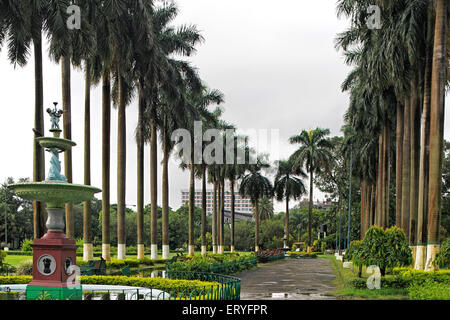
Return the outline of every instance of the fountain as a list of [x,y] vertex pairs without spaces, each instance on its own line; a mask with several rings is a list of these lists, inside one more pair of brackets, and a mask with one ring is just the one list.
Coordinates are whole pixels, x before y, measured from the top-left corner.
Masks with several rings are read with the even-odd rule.
[[61,164],[58,155],[77,145],[73,141],[59,138],[62,131],[59,127],[59,121],[63,110],[57,110],[57,103],[54,103],[54,109],[47,108],[47,112],[50,114],[52,127],[49,131],[53,133],[53,137],[42,137],[36,139],[43,148],[51,154],[50,168],[47,179],[43,182],[21,183],[9,186],[17,196],[27,200],[39,201],[46,204],[48,216],[46,223],[47,232],[42,238],[33,240],[33,281],[28,284],[26,290],[27,301],[42,297],[43,292],[52,299],[64,300],[69,299],[82,299],[82,289],[80,285],[74,285],[71,280],[75,272],[71,266],[76,264],[76,242],[72,239],[67,238],[64,231],[65,204],[69,202],[80,202],[92,200],[94,194],[102,191],[92,186],[70,184],[61,172]]

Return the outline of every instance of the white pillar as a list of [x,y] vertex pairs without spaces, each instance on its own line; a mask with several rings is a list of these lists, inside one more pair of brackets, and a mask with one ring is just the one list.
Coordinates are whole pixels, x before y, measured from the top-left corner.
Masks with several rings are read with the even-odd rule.
[[145,248],[144,244],[138,244],[137,247],[137,259],[144,259],[145,255]]
[[213,254],[217,254],[217,246],[215,245],[213,245]]
[[157,244],[151,244],[151,259],[158,259],[158,251]]
[[418,245],[416,248],[416,255],[415,260],[414,269],[419,270],[424,270],[425,261],[426,255],[426,247],[423,245]]
[[438,252],[439,252],[440,246],[439,244],[428,244],[427,247],[426,262],[425,267],[425,271],[434,271],[435,269],[433,262]]
[[92,243],[84,243],[83,246],[83,260],[86,261],[93,260],[93,247]]
[[120,260],[126,259],[126,244],[118,244],[117,259]]
[[235,245],[231,246],[230,250],[232,253],[235,252],[235,246],[233,246]]
[[201,246],[201,252],[202,256],[205,256],[207,252],[207,249],[205,245]]
[[110,251],[110,244],[102,244],[102,256],[104,260],[109,261],[111,260]]
[[255,246],[255,252],[259,252],[259,246]]
[[169,245],[162,245],[162,258],[165,259],[169,259],[170,254],[170,250]]

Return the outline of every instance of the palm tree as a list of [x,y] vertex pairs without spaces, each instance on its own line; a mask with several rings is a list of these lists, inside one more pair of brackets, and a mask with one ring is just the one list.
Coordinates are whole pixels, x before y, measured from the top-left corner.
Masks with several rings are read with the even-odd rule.
[[321,170],[327,170],[328,164],[332,156],[331,151],[334,145],[325,137],[331,132],[327,129],[316,128],[318,129],[308,131],[304,130],[299,135],[291,137],[289,141],[292,144],[300,144],[300,148],[291,156],[294,170],[305,167],[310,177],[310,184],[309,189],[310,193],[309,202],[309,217],[308,240],[308,247],[311,247],[312,241],[311,233],[312,231],[312,218],[313,196],[313,183],[314,173],[317,173]]
[[243,177],[240,185],[239,192],[242,197],[246,197],[251,199],[252,204],[254,208],[255,226],[255,252],[259,252],[259,236],[260,222],[259,211],[260,213],[259,204],[259,200],[263,197],[273,197],[273,187],[270,181],[260,173],[260,167],[256,166],[250,169],[250,173]]
[[306,189],[301,178],[307,177],[302,169],[300,167],[293,171],[293,163],[292,158],[288,160],[280,161],[278,163],[278,170],[276,176],[275,175],[274,190],[275,194],[278,201],[283,201],[284,198],[286,202],[285,225],[285,232],[286,246],[289,247],[289,202],[291,199],[295,200],[299,199],[302,195],[306,193]]
[[[8,56],[10,61],[15,65],[23,66],[27,63],[29,52],[30,43],[33,42],[35,78],[35,98],[33,152],[33,181],[36,182],[45,180],[45,167],[44,150],[36,140],[36,138],[44,135],[43,92],[43,71],[42,48],[42,36],[43,26],[45,22],[48,3],[46,2],[36,5],[39,1],[35,1],[30,5],[30,1],[2,1],[0,4],[0,50],[3,42],[8,39]],[[45,232],[45,226],[46,216],[44,205],[33,200],[33,222],[34,238],[39,238],[43,236]]]
[[268,220],[272,218],[273,218],[274,214],[273,200],[270,198],[266,196],[265,196],[261,198],[260,197],[258,205],[259,209],[259,215],[260,221]]
[[425,270],[434,270],[433,262],[439,249],[439,237],[440,217],[441,213],[440,206],[440,202],[442,182],[442,164],[444,119],[445,93],[447,57],[446,44],[447,36],[446,32],[448,27],[448,2],[444,0],[436,0],[436,16],[435,21],[434,44],[431,83],[430,116],[430,149],[429,172],[429,205],[427,245],[427,252]]

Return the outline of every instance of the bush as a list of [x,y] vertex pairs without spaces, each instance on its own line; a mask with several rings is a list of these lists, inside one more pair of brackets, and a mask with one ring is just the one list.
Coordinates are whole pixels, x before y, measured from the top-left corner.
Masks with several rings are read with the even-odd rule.
[[33,239],[27,239],[23,240],[21,247],[21,250],[25,252],[32,252],[32,249],[31,244],[33,244]]
[[317,258],[317,253],[310,252],[312,253],[304,252],[289,252],[287,253],[290,257],[297,258]]
[[427,279],[424,283],[420,284],[416,283],[412,284],[408,289],[409,298],[412,300],[450,300],[450,284],[446,283],[441,283],[430,280],[432,279]]
[[382,275],[384,276],[387,268],[391,268],[411,265],[413,260],[411,250],[406,240],[406,236],[402,230],[395,226],[391,227],[385,231],[380,227],[374,226],[367,231],[365,236],[355,252],[351,253],[353,257],[352,261],[357,265],[362,266],[362,265],[366,266],[375,265],[379,267]]
[[16,267],[16,274],[20,276],[25,276],[32,275],[33,273],[33,260],[23,260],[25,261],[21,261]]
[[450,238],[446,238],[442,243],[440,247],[440,250],[436,256],[436,258],[434,262],[433,261],[434,265],[439,266],[447,267],[450,266]]
[[174,271],[210,272],[221,274],[232,274],[249,269],[256,265],[256,259],[249,255],[241,255],[237,253],[224,254],[226,255],[216,254],[208,254],[203,257],[199,255],[192,257],[188,257],[183,261],[177,261],[168,264],[168,269]]
[[0,266],[4,265],[3,264],[4,258],[5,260],[7,253],[2,250],[0,250]]

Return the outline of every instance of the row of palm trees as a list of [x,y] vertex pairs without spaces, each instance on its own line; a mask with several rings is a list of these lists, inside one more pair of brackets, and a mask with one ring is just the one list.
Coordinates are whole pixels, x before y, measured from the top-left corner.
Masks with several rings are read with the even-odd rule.
[[[356,174],[361,180],[361,238],[372,224],[386,227],[395,224],[404,230],[413,252],[416,269],[433,270],[432,262],[439,249],[440,208],[445,94],[445,87],[448,83],[448,65],[449,49],[447,45],[450,7],[447,0],[424,1],[420,0],[375,1],[381,10],[381,29],[373,29],[366,23],[370,16],[367,9],[374,2],[366,0],[339,0],[337,13],[352,19],[350,28],[338,36],[336,44],[345,54],[346,62],[354,67],[341,87],[350,93],[350,104],[345,119],[347,124],[346,143],[354,152]],[[390,191],[393,178],[395,172],[395,221],[389,220]]]
[[[280,163],[274,189],[271,182],[260,173],[267,165],[253,150],[238,143],[240,137],[233,135],[235,160],[230,164],[213,163],[209,165],[196,161],[194,153],[187,159],[175,149],[176,141],[172,140],[173,133],[181,127],[194,133],[196,121],[200,121],[204,131],[210,128],[229,129],[235,128],[221,119],[223,111],[220,107],[210,110],[210,105],[220,105],[225,99],[220,91],[206,88],[194,67],[184,59],[196,52],[195,46],[204,40],[195,25],[171,26],[179,10],[175,4],[164,2],[157,7],[152,1],[115,0],[76,1],[56,0],[0,0],[0,48],[6,43],[10,62],[22,66],[27,64],[32,45],[35,59],[35,136],[42,136],[44,132],[43,115],[43,94],[42,45],[44,36],[49,40],[49,56],[61,65],[64,138],[71,140],[71,66],[81,68],[85,74],[84,165],[84,184],[91,185],[91,139],[90,135],[91,87],[101,82],[102,101],[102,249],[104,258],[110,260],[110,193],[111,105],[115,106],[118,112],[117,181],[118,259],[125,258],[126,133],[126,108],[137,95],[138,111],[138,124],[135,131],[137,150],[137,213],[138,259],[144,256],[144,145],[150,143],[151,246],[151,258],[157,258],[157,218],[158,132],[163,153],[162,166],[162,246],[163,258],[169,258],[168,220],[169,204],[168,160],[176,152],[181,159],[181,168],[190,170],[189,237],[189,254],[194,255],[194,207],[195,179],[200,177],[204,196],[208,182],[213,184],[215,192],[212,231],[214,252],[224,253],[224,216],[225,182],[229,182],[232,198],[231,247],[234,251],[234,197],[236,184],[240,180],[240,194],[250,198],[259,214],[259,198],[273,196],[275,190],[278,200],[286,199],[286,234],[289,234],[289,200],[298,198],[306,191],[300,177],[304,177],[303,166],[313,175],[321,164],[321,155],[312,155],[308,143],[317,143],[328,133],[319,129],[293,137],[291,142],[304,144],[295,158]],[[89,260],[93,256],[90,203],[85,201],[83,215],[84,259]],[[42,148],[34,143],[33,181],[43,181],[45,177],[44,154]],[[41,203],[33,202],[34,238],[41,237],[45,230],[45,211]],[[69,15],[67,8],[72,4],[79,5],[81,14],[81,29],[69,29],[66,25]],[[73,204],[66,204],[66,235],[74,238]],[[206,254],[206,195],[204,198],[202,221],[202,253]],[[66,151],[64,158],[65,176],[72,183],[72,154]],[[256,249],[258,251],[259,217],[256,213]],[[190,142],[193,148],[199,143],[192,133]],[[224,133],[222,146],[227,145],[228,136]],[[245,154],[245,162],[237,158],[239,154]],[[204,142],[200,142],[203,151],[207,147]],[[249,160],[252,156],[258,159],[255,163]],[[241,147],[242,153],[236,152]]]

